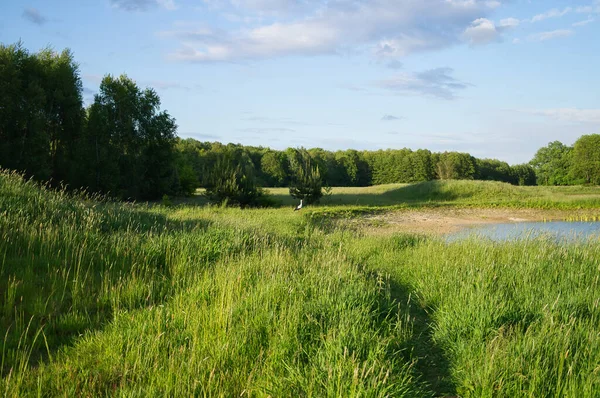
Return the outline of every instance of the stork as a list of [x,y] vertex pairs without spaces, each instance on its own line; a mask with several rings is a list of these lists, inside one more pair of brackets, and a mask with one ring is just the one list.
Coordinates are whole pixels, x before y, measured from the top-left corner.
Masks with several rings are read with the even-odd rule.
[[301,199],[300,203],[294,210],[294,211],[298,211],[302,208],[303,204],[303,200]]

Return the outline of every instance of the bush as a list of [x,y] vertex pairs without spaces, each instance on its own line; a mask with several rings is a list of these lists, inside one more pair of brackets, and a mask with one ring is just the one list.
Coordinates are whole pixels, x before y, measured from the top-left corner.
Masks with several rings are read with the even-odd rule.
[[231,148],[225,147],[217,156],[215,165],[208,171],[209,181],[205,194],[210,200],[221,204],[225,203],[230,206],[248,207],[259,206],[264,202],[265,193],[257,184],[254,167],[253,163],[247,154],[242,150],[238,148]]
[[314,166],[312,158],[309,152],[304,149],[294,150],[290,157],[290,170],[292,174],[291,184],[289,190],[291,196],[297,199],[303,200],[307,204],[317,203],[323,195],[322,188],[322,182],[318,166]]
[[165,206],[169,207],[173,205],[173,203],[171,199],[168,195],[164,194],[162,198],[162,202],[161,202],[163,206]]

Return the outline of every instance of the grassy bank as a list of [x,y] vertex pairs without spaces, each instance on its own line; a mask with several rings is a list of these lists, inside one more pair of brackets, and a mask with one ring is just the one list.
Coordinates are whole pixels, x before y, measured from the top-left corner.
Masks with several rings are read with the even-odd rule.
[[[482,241],[447,242],[413,235],[367,238],[358,230],[340,229],[330,219],[357,216],[351,207],[295,212],[285,208],[246,210],[190,206],[172,208],[99,202],[43,189],[12,174],[0,173],[0,318],[2,346],[0,391],[9,396],[382,396],[597,396],[600,392],[600,243],[592,241],[564,246],[545,240],[498,244]],[[367,188],[376,202],[357,204],[388,206],[402,200],[414,204],[436,201],[456,204],[506,202],[522,203],[545,196],[554,203],[591,206],[597,200],[595,188],[544,189],[512,187],[516,193],[503,195],[452,182],[430,185]],[[354,204],[352,194],[366,200],[361,192],[339,196],[342,204]],[[507,189],[504,184],[484,183],[484,188]],[[460,197],[446,193],[472,191]]]

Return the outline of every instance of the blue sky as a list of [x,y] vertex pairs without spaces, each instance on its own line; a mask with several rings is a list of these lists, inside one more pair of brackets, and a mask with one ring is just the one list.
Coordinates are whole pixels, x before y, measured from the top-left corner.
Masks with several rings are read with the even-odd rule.
[[90,103],[103,75],[125,73],[141,85],[154,87],[161,96],[163,108],[176,118],[180,137],[266,146],[279,149],[296,146],[344,149],[426,148],[434,151],[459,150],[477,156],[501,159],[513,164],[529,161],[537,149],[556,139],[571,145],[581,134],[600,133],[600,0],[563,1],[519,0],[168,0],[23,1],[15,0],[0,5],[0,43],[9,44],[20,40],[33,52],[50,45],[57,50],[70,47],[80,65],[86,100]]

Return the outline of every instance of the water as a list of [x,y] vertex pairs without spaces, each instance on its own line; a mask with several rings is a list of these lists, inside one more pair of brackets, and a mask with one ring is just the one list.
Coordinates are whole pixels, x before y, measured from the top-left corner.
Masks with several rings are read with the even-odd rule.
[[592,239],[600,239],[600,222],[575,222],[554,221],[550,222],[531,222],[490,224],[472,227],[449,235],[445,238],[448,242],[452,242],[474,236],[495,241],[506,241],[522,239],[531,239],[542,236],[553,238],[557,240],[565,240],[570,241]]

